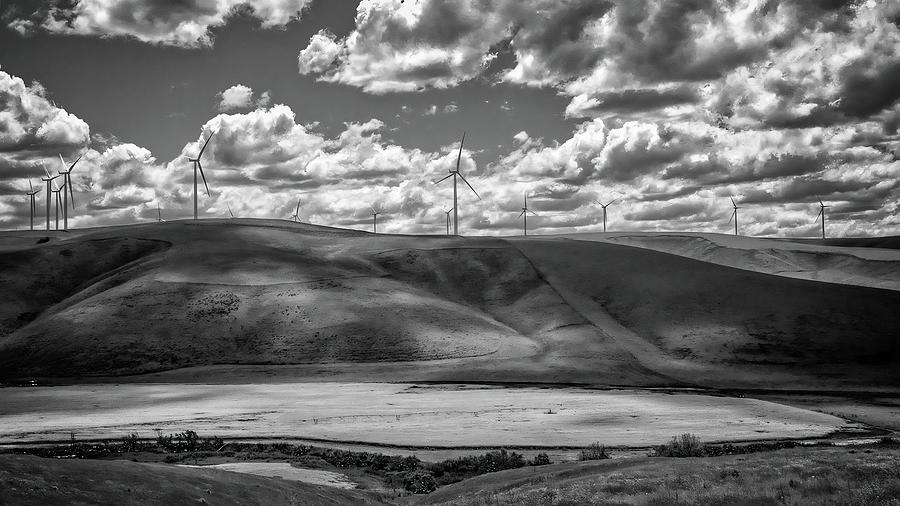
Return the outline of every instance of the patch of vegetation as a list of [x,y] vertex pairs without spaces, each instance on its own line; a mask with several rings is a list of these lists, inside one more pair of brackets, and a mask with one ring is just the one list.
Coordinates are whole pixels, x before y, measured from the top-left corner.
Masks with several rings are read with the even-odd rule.
[[219,292],[210,294],[189,303],[188,317],[191,321],[208,320],[218,317],[226,316],[238,310],[240,305],[240,300],[234,293],[228,292]]
[[252,443],[226,442],[217,437],[203,438],[190,429],[182,432],[165,435],[158,431],[156,439],[142,439],[134,432],[120,439],[96,442],[77,442],[73,434],[71,444],[48,447],[0,450],[0,453],[25,453],[43,457],[86,459],[100,459],[128,453],[164,454],[161,460],[167,463],[196,463],[198,459],[221,456],[243,461],[261,459],[282,459],[294,462],[321,461],[342,469],[358,469],[379,478],[389,486],[417,494],[429,493],[439,486],[487,473],[529,465],[536,466],[549,464],[550,460],[546,453],[540,453],[527,462],[521,454],[504,450],[489,452],[482,455],[462,457],[432,464],[424,463],[414,456],[398,456],[285,443]]
[[551,464],[551,460],[547,454],[543,452],[537,454],[531,459],[526,463],[530,466],[538,466],[547,465]]
[[623,468],[611,467],[573,477],[571,468],[551,472],[535,480],[523,480],[518,475],[512,481],[494,484],[482,490],[472,490],[439,504],[448,505],[486,506],[540,504],[630,504],[647,505],[740,504],[767,505],[790,504],[839,504],[897,506],[900,502],[900,445],[875,444],[856,448],[838,447],[803,447],[744,456],[728,456],[704,459],[671,461],[655,459],[644,465]]
[[[431,472],[439,485],[444,485],[461,481],[482,474],[523,467],[527,465],[526,461],[521,454],[514,452],[508,452],[503,449],[475,456],[467,456],[450,459],[441,462],[428,465],[427,470]],[[547,460],[549,464],[549,456]]]
[[665,444],[657,446],[654,450],[653,456],[670,457],[702,457],[707,455],[706,447],[695,434],[686,433],[679,436],[673,437],[671,441]]
[[579,460],[583,461],[594,460],[600,460],[609,459],[610,456],[606,448],[598,442],[595,442],[580,451]]

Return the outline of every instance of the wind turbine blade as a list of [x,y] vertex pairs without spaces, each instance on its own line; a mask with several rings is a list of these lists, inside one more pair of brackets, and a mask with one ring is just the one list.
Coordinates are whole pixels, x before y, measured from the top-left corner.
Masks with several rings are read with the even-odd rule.
[[731,223],[735,216],[736,212],[735,210],[730,217],[728,223],[729,224]]
[[734,199],[730,197],[730,199],[733,205],[733,207],[737,207],[735,202]]
[[821,207],[825,207],[822,201],[820,199],[819,202]]
[[819,221],[819,217],[823,215],[823,210],[819,210],[821,211],[817,214],[815,221],[814,219],[814,223],[817,223]]
[[435,184],[437,184],[453,176],[453,173],[450,173],[450,174],[439,180],[434,183]]
[[83,154],[81,154],[69,167],[69,172],[71,172],[71,171],[78,162],[83,156]]
[[30,191],[30,192],[34,192],[34,188],[30,180],[30,179],[28,180]]
[[212,132],[205,142],[199,153],[197,157],[199,159],[202,155],[203,152],[213,136],[215,132]]
[[619,198],[615,198],[617,199],[614,199],[607,204],[607,206],[608,206],[617,201],[621,199]]
[[[70,180],[69,183],[65,186],[68,186],[69,191],[70,195],[70,199],[73,210],[75,209],[74,194],[73,185],[71,185]],[[70,179],[71,175],[70,177],[69,175],[69,181]]]
[[231,217],[234,218],[234,215],[231,209],[230,210],[230,205],[226,204],[226,206],[228,210]]
[[64,170],[66,169],[67,165],[60,153],[58,153],[59,158]]
[[200,163],[199,158],[198,156],[197,163],[198,167],[205,186],[208,194],[211,198],[211,194],[209,190],[208,185],[203,172],[202,166]]
[[517,218],[520,217],[525,214],[525,210],[523,210],[517,217]]
[[456,166],[456,171],[459,172],[460,163],[461,159],[461,155],[465,138],[465,130],[464,132],[461,141],[458,156],[458,158]]
[[536,213],[533,211],[529,209],[528,212],[530,212],[532,215],[537,216],[538,216],[537,213]]
[[295,215],[299,217],[299,209],[301,201],[298,197],[298,201],[295,212]]
[[481,199],[480,195],[477,192],[469,183],[461,173],[457,173],[459,176],[473,192],[477,196],[480,201]]

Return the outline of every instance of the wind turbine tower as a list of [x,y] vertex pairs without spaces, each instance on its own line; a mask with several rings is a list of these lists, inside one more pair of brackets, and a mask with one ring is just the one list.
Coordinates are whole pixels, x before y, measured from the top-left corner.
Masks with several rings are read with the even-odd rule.
[[377,216],[379,213],[374,209],[376,208],[372,207],[373,223],[373,233],[377,233]]
[[163,221],[161,217],[161,212],[160,208],[159,203],[157,203],[158,217],[158,222],[162,222]]
[[729,220],[729,224],[733,219],[734,223],[734,235],[737,236],[738,234],[738,209],[741,209],[736,204],[732,197],[731,200],[733,207],[733,212]]
[[819,200],[820,210],[816,217],[816,221],[819,221],[819,217],[821,217],[821,231],[822,239],[826,239],[825,230],[825,209],[832,206],[825,206],[821,200]]
[[523,217],[523,232],[527,237],[527,212],[537,216],[537,214],[530,210],[527,206],[527,192],[524,196],[524,206],[521,211],[519,217]]
[[445,213],[446,219],[446,235],[450,236],[450,212],[453,212],[453,207],[449,210],[444,210],[442,207],[442,211]]
[[52,192],[51,183],[55,178],[59,177],[59,175],[53,176],[50,175],[45,166],[44,169],[46,175],[41,177],[42,181],[46,182],[47,191],[46,196],[46,230],[49,231],[50,229],[50,212]]
[[[59,215],[61,199],[60,194],[61,190],[63,193],[65,190],[65,185],[51,190],[55,195],[55,230],[59,230]],[[55,187],[55,183],[52,185]]]
[[617,198],[604,205],[601,201],[596,201],[597,204],[601,206],[603,215],[603,232],[605,233],[607,230],[607,208],[619,199]]
[[291,217],[292,221],[299,222],[299,209],[301,202],[300,198],[298,198],[298,200],[295,212]]
[[71,183],[70,174],[74,167],[78,162],[82,158],[83,154],[78,157],[66,170],[66,164],[60,153],[59,155],[60,161],[64,169],[59,171],[59,175],[64,176],[63,188],[67,188],[69,190],[62,193],[64,194],[63,201],[63,214],[64,230],[68,230],[67,224],[69,197],[71,195],[72,208],[75,208],[73,187]]
[[30,198],[30,230],[34,231],[34,218],[36,207],[35,195],[41,191],[40,187],[36,189],[32,185],[30,180],[28,180],[30,190],[26,193]]
[[194,197],[193,201],[194,215],[194,219],[198,220],[198,181],[197,176],[198,170],[203,180],[208,196],[211,196],[205,176],[203,172],[200,160],[203,152],[214,134],[212,132],[203,145],[196,158],[187,157],[193,164],[194,171],[193,175]]
[[453,176],[454,200],[454,204],[452,209],[453,213],[453,227],[454,235],[458,235],[458,208],[457,175],[470,188],[479,200],[481,200],[480,196],[469,183],[460,172],[461,155],[465,138],[465,132],[464,132],[461,140],[458,157],[455,170],[451,168],[449,175],[435,182],[435,185]]

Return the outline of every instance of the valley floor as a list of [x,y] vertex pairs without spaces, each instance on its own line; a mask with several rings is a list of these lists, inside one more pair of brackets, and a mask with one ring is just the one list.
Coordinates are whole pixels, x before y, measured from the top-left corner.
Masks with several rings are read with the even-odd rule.
[[582,447],[596,441],[612,446],[637,447],[663,443],[675,434],[694,433],[706,441],[740,441],[815,438],[839,431],[863,431],[863,426],[829,414],[756,399],[697,393],[628,389],[602,390],[570,387],[500,386],[459,384],[333,383],[328,382],[224,385],[184,384],[105,384],[46,387],[12,387],[0,389],[3,425],[1,443],[106,439],[137,433],[139,437],[152,438],[158,431],[169,433],[191,430],[209,436],[249,439],[299,439],[413,448]]

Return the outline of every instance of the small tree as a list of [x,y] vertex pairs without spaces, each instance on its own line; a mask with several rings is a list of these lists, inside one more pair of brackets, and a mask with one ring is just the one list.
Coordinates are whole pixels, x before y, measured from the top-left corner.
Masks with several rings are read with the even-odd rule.
[[609,459],[610,456],[606,448],[598,442],[594,442],[587,447],[581,450],[579,460],[583,461],[592,460],[600,460]]

